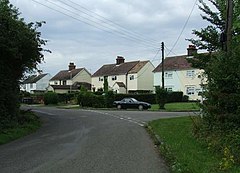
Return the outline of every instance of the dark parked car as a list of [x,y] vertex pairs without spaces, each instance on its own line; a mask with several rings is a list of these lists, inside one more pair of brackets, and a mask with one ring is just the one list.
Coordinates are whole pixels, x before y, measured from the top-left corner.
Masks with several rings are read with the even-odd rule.
[[151,108],[151,104],[145,102],[137,101],[136,99],[132,98],[125,98],[120,101],[114,101],[113,104],[115,106],[119,109],[136,108],[140,110]]

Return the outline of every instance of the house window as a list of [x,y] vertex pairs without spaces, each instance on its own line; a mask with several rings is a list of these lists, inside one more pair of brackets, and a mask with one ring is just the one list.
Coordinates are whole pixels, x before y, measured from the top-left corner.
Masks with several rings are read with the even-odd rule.
[[134,75],[130,75],[130,80],[134,80]]
[[99,81],[103,81],[103,77],[99,77]]
[[165,87],[168,92],[172,92],[173,91],[173,87]]
[[66,80],[64,80],[63,83],[63,85],[66,85]]
[[193,70],[188,70],[186,73],[186,77],[194,77],[195,73],[195,71]]
[[165,72],[165,78],[173,78],[173,72]]
[[115,81],[113,80],[117,80],[117,76],[112,76],[112,80]]
[[58,85],[58,82],[56,81],[53,82],[55,83],[53,84]]
[[188,95],[194,95],[195,91],[195,87],[193,86],[188,86],[186,89],[187,96]]
[[30,84],[30,88],[32,89],[33,88],[33,84],[31,82]]

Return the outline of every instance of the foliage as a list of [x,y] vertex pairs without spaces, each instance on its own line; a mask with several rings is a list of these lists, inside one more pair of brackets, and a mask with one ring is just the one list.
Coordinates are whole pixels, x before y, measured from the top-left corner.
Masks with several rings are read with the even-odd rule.
[[41,125],[41,123],[39,119],[36,115],[29,111],[20,111],[20,113],[18,119],[18,124],[13,127],[14,128],[5,129],[0,131],[0,144],[3,144],[19,138],[23,136],[27,135],[37,130]]
[[[225,32],[226,10],[226,0],[199,0],[199,9],[203,12],[202,19],[207,21],[210,22],[210,26],[209,24],[206,28],[202,28],[199,32],[198,30],[193,30],[193,34],[197,36],[199,38],[197,39],[186,39],[188,40],[194,44],[198,49],[203,49],[208,51],[211,52],[222,49],[222,45],[219,40],[220,40],[220,37],[221,33]],[[240,24],[239,20],[240,12],[240,4],[239,0],[234,0],[234,4],[233,29],[234,40],[239,43],[240,39],[239,40],[240,30]],[[206,3],[206,1],[210,2],[212,6],[217,10],[213,11],[210,7],[211,6]]]
[[58,104],[58,94],[53,92],[48,92],[44,94],[44,103],[45,105],[54,104]]
[[8,128],[16,123],[18,118],[19,112],[19,81],[23,76],[24,73],[32,70],[36,68],[36,65],[42,61],[43,57],[41,45],[45,45],[45,41],[40,38],[41,34],[37,30],[42,24],[42,22],[35,23],[25,23],[23,18],[19,18],[19,13],[17,9],[10,4],[8,0],[0,0],[0,50],[1,54],[0,63],[0,79],[1,77],[0,86],[1,90],[0,95],[0,129]]
[[167,97],[168,93],[164,88],[156,87],[156,101],[159,106],[159,109],[165,109],[164,106],[165,105],[167,101]]
[[[152,128],[154,133],[159,136],[160,142],[159,148],[162,156],[166,158],[167,162],[170,166],[171,172],[177,173],[181,172],[186,173],[217,173],[221,172],[219,164],[222,162],[221,153],[217,149],[213,151],[208,149],[206,146],[206,144],[201,141],[196,139],[191,133],[192,125],[191,119],[188,117],[182,117],[180,118],[173,118],[156,120],[149,123]],[[235,173],[239,172],[239,167],[233,167],[229,169],[228,168],[228,172]],[[230,157],[228,152],[225,157]]]
[[108,85],[108,81],[106,77],[104,77],[104,81],[103,86],[104,92],[108,92],[109,86]]
[[105,105],[108,109],[109,108],[113,107],[113,103],[115,99],[115,96],[113,91],[109,91],[105,93]]

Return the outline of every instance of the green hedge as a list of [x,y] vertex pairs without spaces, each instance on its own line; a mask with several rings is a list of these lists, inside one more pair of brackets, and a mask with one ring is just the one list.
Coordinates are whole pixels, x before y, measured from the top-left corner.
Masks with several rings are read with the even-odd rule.
[[[79,105],[83,107],[92,107],[101,108],[106,107],[104,108],[109,108],[113,107],[113,102],[116,100],[121,100],[124,98],[131,97],[137,99],[137,100],[147,102],[151,104],[156,104],[156,94],[115,94],[111,91],[109,91],[101,95],[96,94],[88,91],[82,91],[77,94],[77,100]],[[182,102],[183,100],[183,93],[181,92],[170,92],[172,93],[167,93],[166,100],[167,103],[174,102]]]
[[[156,104],[156,94],[116,94],[115,96],[115,100],[122,100],[123,98],[130,97],[137,99],[137,100],[147,102],[151,104]],[[188,97],[187,96],[183,96],[183,92],[168,92],[166,100],[167,103],[178,102],[188,101]]]
[[52,104],[58,104],[58,95],[56,93],[52,92],[47,92],[49,93],[45,93],[44,96],[44,103],[45,105]]

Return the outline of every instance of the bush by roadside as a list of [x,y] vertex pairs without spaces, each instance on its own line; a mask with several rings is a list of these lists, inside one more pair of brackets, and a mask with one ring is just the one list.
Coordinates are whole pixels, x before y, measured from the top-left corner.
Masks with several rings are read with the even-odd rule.
[[41,125],[41,123],[38,117],[33,113],[29,111],[22,111],[21,109],[18,119],[18,123],[13,126],[6,129],[1,130],[0,133],[0,144],[4,144],[32,133],[38,129]]
[[54,104],[58,104],[58,95],[56,93],[52,92],[48,92],[44,94],[44,103],[45,105]]

